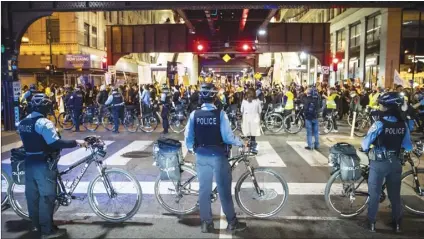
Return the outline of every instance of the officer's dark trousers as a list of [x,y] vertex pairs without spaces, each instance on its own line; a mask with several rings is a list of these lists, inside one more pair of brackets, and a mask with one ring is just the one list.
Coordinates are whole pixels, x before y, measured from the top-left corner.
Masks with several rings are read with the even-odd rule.
[[122,118],[124,107],[122,106],[114,106],[112,109],[113,118],[114,124],[114,131],[117,132],[119,131],[119,126],[120,124],[119,119]]
[[75,126],[75,130],[77,131],[81,130],[79,129],[80,123],[80,117],[82,113],[82,109],[81,108],[77,109],[79,108],[74,108],[73,111],[73,122]]
[[25,163],[26,170],[25,179],[25,193],[28,206],[29,216],[34,227],[38,227],[41,231],[42,234],[47,234],[51,233],[53,224],[53,217],[57,185],[56,177],[58,172],[49,170],[47,163],[42,155],[32,155],[27,157]]
[[211,197],[213,178],[215,175],[216,184],[222,207],[222,209],[226,217],[228,223],[232,223],[236,217],[231,193],[232,175],[231,169],[227,159],[223,153],[203,154],[196,152],[196,164],[199,182],[199,201],[200,217],[201,221],[211,223],[212,221]]
[[162,132],[167,133],[168,133],[169,125],[169,121],[168,116],[169,112],[167,111],[169,111],[168,107],[164,105],[162,108],[162,110],[161,114],[163,127],[164,131]]
[[400,223],[402,216],[402,210],[400,193],[401,183],[401,179],[402,167],[399,159],[393,158],[391,163],[389,160],[379,161],[374,160],[370,161],[370,167],[368,185],[368,189],[370,197],[368,211],[368,220],[375,223],[379,205],[380,195],[382,191],[383,180],[386,179],[387,190],[389,199],[391,203],[392,211],[392,219],[395,221]]

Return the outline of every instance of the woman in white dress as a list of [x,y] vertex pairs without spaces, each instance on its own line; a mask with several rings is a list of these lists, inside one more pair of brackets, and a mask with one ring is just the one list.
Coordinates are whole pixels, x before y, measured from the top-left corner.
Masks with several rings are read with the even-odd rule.
[[250,88],[247,92],[246,97],[242,102],[241,108],[242,118],[242,129],[243,135],[249,137],[253,143],[255,150],[256,148],[256,137],[261,135],[261,130],[260,124],[261,106],[261,102],[257,98],[254,89]]

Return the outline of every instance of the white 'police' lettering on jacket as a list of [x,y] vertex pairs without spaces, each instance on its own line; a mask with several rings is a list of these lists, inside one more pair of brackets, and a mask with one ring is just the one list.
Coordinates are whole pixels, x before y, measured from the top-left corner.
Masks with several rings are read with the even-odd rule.
[[196,124],[197,123],[201,125],[217,125],[217,118],[213,117],[214,118],[202,118],[200,117],[195,120],[197,120]]
[[24,125],[20,124],[19,127],[19,132],[23,132],[30,133],[34,130],[33,129],[32,125]]
[[394,135],[401,135],[405,134],[405,128],[385,128],[385,134]]

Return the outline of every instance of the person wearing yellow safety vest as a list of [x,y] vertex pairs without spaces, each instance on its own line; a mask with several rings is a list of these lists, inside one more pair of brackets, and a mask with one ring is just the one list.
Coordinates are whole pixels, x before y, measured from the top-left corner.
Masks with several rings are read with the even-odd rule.
[[378,99],[379,97],[383,92],[383,88],[379,87],[377,89],[372,92],[369,96],[369,102],[368,106],[372,109],[379,109]]
[[323,95],[324,98],[326,98],[326,106],[323,113],[323,117],[325,118],[327,114],[331,114],[334,127],[333,132],[337,133],[338,131],[337,122],[335,117],[334,116],[334,112],[338,111],[337,110],[337,106],[336,102],[337,102],[340,95],[339,95],[334,87],[331,87],[329,91],[328,96]]
[[[283,99],[284,110],[283,117],[284,117],[291,114],[293,109],[294,109],[294,99],[295,97],[293,93],[295,89],[293,88],[291,88],[285,92]],[[287,121],[285,122],[288,130],[289,128],[290,130],[291,122],[291,117],[287,117]]]

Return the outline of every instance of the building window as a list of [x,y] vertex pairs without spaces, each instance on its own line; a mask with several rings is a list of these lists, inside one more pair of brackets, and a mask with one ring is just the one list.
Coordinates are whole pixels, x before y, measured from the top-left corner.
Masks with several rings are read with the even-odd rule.
[[104,49],[106,52],[107,48],[107,34],[105,29],[104,34]]
[[90,33],[89,35],[90,29],[90,25],[85,23],[84,24],[84,46],[90,46]]
[[109,16],[109,22],[112,22],[112,12],[108,12]]
[[[46,40],[47,44],[50,44],[50,40],[49,40],[51,37],[51,42],[54,43],[59,43],[60,41],[60,24],[59,19],[46,19]],[[50,33],[50,38],[49,35],[49,31]]]
[[367,48],[370,48],[374,46],[376,42],[377,42],[380,40],[381,20],[381,16],[380,14],[375,16],[367,18],[366,38]]
[[91,40],[92,46],[93,48],[97,48],[98,47],[97,42],[97,28],[93,26],[92,25]]
[[360,27],[361,27],[360,23],[355,25],[354,25],[350,27],[350,48],[354,48],[360,46]]
[[345,29],[342,29],[336,32],[336,51],[339,52],[344,52],[345,50],[345,45],[346,41],[345,36]]
[[405,38],[415,38],[419,37],[420,19],[420,12],[418,11],[404,11],[403,13],[402,26],[402,37]]
[[107,12],[103,12],[104,18],[104,20],[107,20],[107,15],[106,17]]

